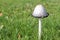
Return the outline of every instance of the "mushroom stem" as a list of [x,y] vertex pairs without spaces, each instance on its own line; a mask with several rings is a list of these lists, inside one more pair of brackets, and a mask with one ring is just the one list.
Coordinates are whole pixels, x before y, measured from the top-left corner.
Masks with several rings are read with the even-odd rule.
[[41,23],[41,19],[39,19],[39,23],[38,32],[38,40],[41,40],[41,27],[42,29]]

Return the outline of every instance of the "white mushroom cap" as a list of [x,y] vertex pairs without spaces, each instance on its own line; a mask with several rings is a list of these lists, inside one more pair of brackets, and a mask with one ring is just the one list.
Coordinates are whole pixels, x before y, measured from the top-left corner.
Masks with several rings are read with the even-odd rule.
[[48,16],[48,14],[45,9],[42,5],[37,5],[34,10],[32,15],[35,17],[40,18],[44,18]]

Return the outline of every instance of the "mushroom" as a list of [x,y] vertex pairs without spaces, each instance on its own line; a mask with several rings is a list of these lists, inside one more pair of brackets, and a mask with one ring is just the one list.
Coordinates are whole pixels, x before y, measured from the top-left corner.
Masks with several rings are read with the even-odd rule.
[[38,34],[38,39],[40,40],[41,38],[41,30],[42,26],[41,23],[41,19],[44,18],[48,17],[49,14],[47,13],[43,5],[37,5],[34,10],[32,15],[34,16],[32,17],[39,18],[39,24],[38,31],[39,29]]

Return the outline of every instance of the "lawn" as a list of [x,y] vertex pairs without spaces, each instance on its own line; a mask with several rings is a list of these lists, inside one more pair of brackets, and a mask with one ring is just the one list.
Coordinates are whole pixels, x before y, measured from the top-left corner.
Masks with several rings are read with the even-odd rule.
[[42,19],[42,35],[41,40],[60,40],[60,13],[59,15],[60,11],[60,0],[0,0],[0,40],[38,40],[38,18],[31,17],[33,16],[31,15],[36,5],[41,4],[42,4],[46,7],[45,8],[49,14],[49,17]]

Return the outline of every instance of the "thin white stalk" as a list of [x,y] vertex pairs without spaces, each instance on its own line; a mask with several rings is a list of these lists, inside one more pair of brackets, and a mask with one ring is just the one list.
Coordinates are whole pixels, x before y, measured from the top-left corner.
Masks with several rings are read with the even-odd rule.
[[39,23],[38,32],[38,40],[41,40],[41,26],[42,28],[41,23],[41,19],[39,19]]

